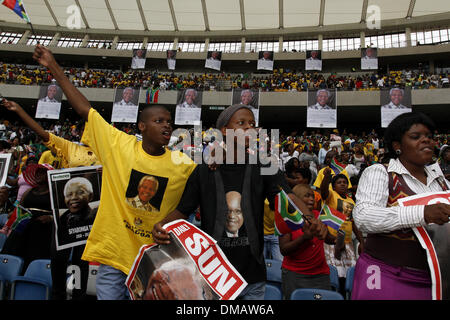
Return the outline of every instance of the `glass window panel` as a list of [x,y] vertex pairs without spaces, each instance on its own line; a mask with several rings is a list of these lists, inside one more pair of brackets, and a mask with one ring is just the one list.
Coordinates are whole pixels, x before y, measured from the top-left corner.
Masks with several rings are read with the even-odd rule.
[[441,42],[440,35],[440,34],[439,30],[435,30],[433,31],[432,32],[432,39],[433,43],[436,43]]
[[448,41],[448,33],[447,29],[442,29],[444,30],[440,30],[440,35],[441,41]]
[[432,42],[432,32],[430,31],[425,31],[425,43],[427,44],[431,44]]

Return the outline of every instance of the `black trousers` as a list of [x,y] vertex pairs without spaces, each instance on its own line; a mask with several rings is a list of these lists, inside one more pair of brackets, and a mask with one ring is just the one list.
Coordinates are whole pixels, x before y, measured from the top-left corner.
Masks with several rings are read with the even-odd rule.
[[73,251],[70,265],[77,265],[80,269],[81,289],[73,289],[72,294],[72,300],[83,300],[87,298],[86,293],[89,270],[89,262],[81,259],[82,254],[86,245],[81,245],[74,247],[57,251],[56,248],[56,240],[54,236],[52,239],[51,258],[52,289],[51,300],[66,300],[66,287],[67,275],[66,271],[69,264],[70,253]]

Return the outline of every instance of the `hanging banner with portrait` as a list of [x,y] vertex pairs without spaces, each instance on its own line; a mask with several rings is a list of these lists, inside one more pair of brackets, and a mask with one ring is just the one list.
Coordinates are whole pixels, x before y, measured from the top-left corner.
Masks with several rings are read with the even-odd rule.
[[257,66],[257,70],[262,70],[273,71],[274,62],[273,59],[273,51],[259,51],[258,56]]
[[221,67],[222,53],[221,51],[208,51],[206,60],[205,61],[205,68],[208,68],[220,71]]
[[198,91],[194,89],[190,88],[189,89],[179,90],[177,93],[177,103],[175,113],[175,125],[199,125],[201,120],[202,91]]
[[308,50],[306,51],[305,70],[314,70],[321,71],[322,69],[322,63],[321,50]]
[[58,119],[60,116],[61,104],[63,93],[60,87],[55,83],[45,86],[41,86],[38,99],[36,111],[35,118]]
[[102,166],[89,166],[54,170],[50,170],[47,172],[50,189],[51,205],[52,206],[55,229],[56,244],[57,250],[60,250],[81,245],[86,243],[88,237],[97,212],[100,200],[102,173]]
[[130,295],[133,300],[234,300],[248,284],[229,261],[213,238],[186,220],[177,220],[163,226],[170,235],[170,244],[166,245],[149,244],[141,247],[126,281]]
[[336,89],[332,90],[328,89],[321,89],[319,90],[308,90],[307,117],[307,127],[318,128],[337,128],[337,94]]
[[111,122],[118,123],[122,122],[125,123],[136,123],[138,115],[138,109],[140,92],[140,88],[136,89],[129,87],[124,88],[115,88],[113,107],[111,117]]
[[362,48],[361,51],[361,70],[377,70],[378,68],[378,63],[377,48]]
[[237,104],[241,104],[246,105],[250,107],[253,113],[255,118],[256,126],[257,128],[259,125],[259,91],[249,89],[233,88],[232,93],[232,98],[231,105]]
[[412,104],[411,89],[409,88],[402,89],[400,88],[392,88],[387,90],[381,90],[380,93],[381,117],[381,127],[386,128],[392,120],[401,114],[412,111],[411,104]]
[[167,50],[166,53],[167,61],[167,65],[169,70],[175,70],[176,62],[176,57],[177,51],[175,50]]
[[132,69],[145,69],[146,58],[146,54],[147,50],[145,49],[133,49],[132,54],[131,70]]

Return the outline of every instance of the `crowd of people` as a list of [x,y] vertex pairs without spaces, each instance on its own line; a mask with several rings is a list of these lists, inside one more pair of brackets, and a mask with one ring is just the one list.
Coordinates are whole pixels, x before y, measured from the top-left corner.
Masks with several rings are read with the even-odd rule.
[[[188,88],[207,91],[213,90],[220,91],[236,88],[251,89],[265,91],[305,91],[309,89],[321,89],[325,88],[341,90],[380,90],[384,88],[400,87],[404,88],[421,89],[446,88],[450,87],[448,73],[432,74],[422,71],[403,70],[391,71],[385,74],[379,73],[336,73],[326,74],[318,72],[310,72],[285,69],[275,69],[272,74],[252,74],[208,73],[165,73],[154,70],[131,70],[126,71],[98,69],[70,68],[64,68],[64,73],[71,81],[75,87],[98,88],[132,87],[151,88],[158,88],[162,90],[178,90]],[[40,85],[52,83],[53,78],[51,72],[45,68],[35,66],[0,63],[0,83],[30,85]]]
[[[227,148],[229,142],[217,143],[205,129],[202,133],[202,146],[194,145],[181,137],[173,139],[170,112],[161,105],[147,106],[139,116],[137,127],[128,126],[119,130],[105,121],[74,85],[71,71],[61,69],[48,49],[38,45],[33,56],[47,77],[57,81],[81,120],[42,126],[27,114],[18,103],[4,99],[1,112],[14,112],[22,121],[14,124],[4,120],[0,127],[0,153],[12,153],[12,158],[6,186],[0,188],[3,224],[0,232],[8,236],[2,252],[22,256],[27,263],[40,257],[52,260],[52,299],[65,299],[65,270],[70,260],[82,269],[82,286],[72,297],[86,299],[87,261],[100,263],[95,290],[98,299],[117,300],[130,298],[125,281],[140,247],[153,241],[159,244],[169,244],[170,238],[163,225],[177,219],[199,220],[201,228],[216,240],[230,262],[249,284],[236,299],[264,299],[266,274],[265,259],[282,260],[282,287],[285,300],[297,288],[315,288],[330,289],[329,266],[335,266],[342,285],[349,267],[356,267],[352,299],[431,299],[431,279],[427,269],[426,254],[411,232],[412,227],[433,225],[437,235],[447,227],[450,214],[450,205],[443,203],[405,208],[397,207],[398,195],[403,196],[448,190],[450,174],[449,133],[435,131],[433,122],[421,113],[405,113],[392,121],[383,136],[373,130],[359,133],[335,129],[328,135],[318,130],[307,132],[294,131],[281,135],[278,144],[264,149],[277,166],[275,174],[263,175],[261,164],[216,163],[210,162],[194,163],[196,150],[214,157],[221,152],[228,161],[227,154],[242,147],[249,151],[251,141],[238,139]],[[55,237],[47,176],[47,170],[97,165],[102,165],[102,195],[86,244],[76,246],[70,258],[70,250],[56,250],[54,241]],[[305,216],[303,228],[278,237],[274,223],[274,200],[281,189]],[[219,115],[214,128],[226,138],[230,131],[256,129],[254,115],[247,105],[231,105]],[[71,205],[69,191],[65,194],[69,213],[92,212],[86,207],[91,189],[83,186],[81,198]],[[327,209],[341,212],[345,221],[336,229],[327,227],[318,217]],[[380,276],[389,286],[372,290],[365,288],[370,267],[376,265],[381,272]],[[174,163],[172,155],[182,149],[181,162]],[[270,142],[271,137],[266,136],[258,139]],[[140,233],[133,232],[134,225],[139,226]]]

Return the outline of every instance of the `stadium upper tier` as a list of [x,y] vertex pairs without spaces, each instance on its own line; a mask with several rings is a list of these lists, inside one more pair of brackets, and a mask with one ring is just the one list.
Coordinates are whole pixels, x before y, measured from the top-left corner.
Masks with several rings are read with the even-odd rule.
[[[418,70],[406,70],[392,71],[384,74],[380,72],[336,73],[331,74],[315,72],[300,72],[292,70],[276,70],[270,74],[250,74],[210,73],[206,72],[190,73],[175,72],[165,73],[154,70],[145,71],[131,70],[124,72],[119,70],[72,68],[64,68],[65,73],[76,87],[99,88],[131,87],[152,88],[158,88],[162,90],[178,90],[188,88],[207,91],[228,91],[234,88],[252,89],[258,91],[277,91],[281,92],[294,91],[304,91],[324,88],[350,91],[355,90],[370,91],[387,89],[393,87],[420,89],[450,88],[448,73],[434,74]],[[44,68],[37,66],[33,66],[2,64],[0,68],[0,83],[9,84],[34,85],[43,85],[51,83],[53,79],[50,73]]]
[[[413,25],[423,23],[436,23],[445,17],[441,15],[450,12],[450,3],[446,0],[309,0],[141,0],[124,1],[120,0],[26,0],[23,5],[31,22],[39,29],[65,30],[94,32],[102,32],[120,35],[138,35],[146,34],[153,37],[195,36],[200,37],[247,36],[264,37],[264,34],[279,35],[289,35],[301,33],[318,33],[317,26],[322,29],[324,33],[369,28],[389,28],[401,25]],[[6,7],[0,7],[0,19],[9,24],[24,25],[24,21]]]

